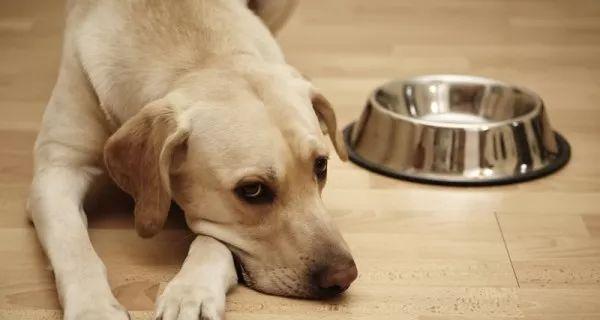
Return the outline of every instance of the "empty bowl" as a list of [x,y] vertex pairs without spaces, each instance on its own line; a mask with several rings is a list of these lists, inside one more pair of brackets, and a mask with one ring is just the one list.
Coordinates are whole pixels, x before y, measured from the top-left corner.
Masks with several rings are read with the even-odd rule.
[[375,90],[371,95],[359,120],[343,130],[351,161],[372,171],[393,177],[420,182],[453,185],[483,185],[502,184],[533,179],[558,170],[568,162],[570,155],[570,147],[566,140],[552,129],[542,99],[530,90],[498,81],[479,77],[456,75],[430,75],[388,82]]

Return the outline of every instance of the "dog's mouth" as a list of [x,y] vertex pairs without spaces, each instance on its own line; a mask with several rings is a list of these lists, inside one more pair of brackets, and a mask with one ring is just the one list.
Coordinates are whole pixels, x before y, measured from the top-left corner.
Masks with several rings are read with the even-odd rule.
[[252,281],[241,259],[238,254],[234,253],[232,253],[235,268],[238,279],[238,283],[243,284],[247,286],[251,286]]
[[[253,278],[251,273],[242,259],[243,253],[232,251],[233,261],[239,284],[267,294],[305,299],[329,299],[338,296],[340,292],[335,287],[330,290],[316,290],[308,285],[300,285],[297,279],[291,283],[285,280],[290,280],[290,274],[277,274],[277,272],[267,272],[271,279],[267,281],[269,285],[262,285]],[[299,279],[309,279],[308,275],[305,277],[299,277]],[[314,272],[307,271],[309,275]],[[256,274],[260,275],[260,269]],[[306,280],[307,283],[312,281]],[[271,270],[276,270],[276,267]]]
[[298,298],[311,299],[315,299],[320,297],[310,294],[304,294],[300,292],[296,292],[293,288],[287,285],[287,289],[291,289],[288,291],[282,290],[282,288],[277,286],[268,290],[266,288],[262,288],[252,277],[241,258],[239,254],[232,252],[233,259],[236,272],[238,279],[238,283],[245,286],[264,293],[272,295],[284,296]]

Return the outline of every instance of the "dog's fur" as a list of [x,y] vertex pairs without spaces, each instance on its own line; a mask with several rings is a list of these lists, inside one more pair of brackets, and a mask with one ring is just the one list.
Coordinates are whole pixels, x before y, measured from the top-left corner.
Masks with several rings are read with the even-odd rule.
[[[331,106],[316,89],[286,62],[272,35],[283,23],[295,5],[294,0],[180,0],[79,0],[69,2],[62,60],[58,79],[45,113],[42,127],[35,145],[35,174],[27,207],[42,244],[52,264],[65,319],[126,319],[128,315],[111,293],[104,266],[94,251],[88,238],[82,202],[91,184],[107,175],[135,199],[135,228],[142,237],[149,237],[159,232],[166,218],[172,199],[182,208],[189,227],[198,235],[181,270],[164,291],[157,303],[157,316],[167,319],[222,319],[226,292],[237,280],[233,256],[238,264],[240,274],[248,285],[263,292],[300,297],[317,297],[322,295],[314,281],[315,272],[332,265],[355,266],[347,246],[328,216],[320,196],[325,181],[314,176],[315,158],[328,156],[328,149],[320,124],[326,128],[339,156],[345,160],[346,154]],[[275,199],[272,203],[256,205],[243,202],[234,190],[245,182],[257,181],[274,190]]]

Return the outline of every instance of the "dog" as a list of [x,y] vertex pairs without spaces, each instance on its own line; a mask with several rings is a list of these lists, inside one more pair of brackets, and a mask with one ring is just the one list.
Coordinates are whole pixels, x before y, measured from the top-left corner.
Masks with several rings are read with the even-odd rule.
[[273,36],[294,9],[296,0],[72,0],[67,3],[67,20],[59,75],[44,114],[42,126],[34,146],[34,174],[27,210],[52,266],[65,319],[127,319],[129,315],[112,294],[105,267],[93,249],[88,236],[86,216],[82,203],[94,183],[108,177],[134,199],[135,230],[142,237],[151,237],[161,230],[173,201],[182,208],[187,225],[196,235],[182,268],[157,299],[156,317],[162,319],[223,319],[226,292],[240,280],[250,287],[268,294],[305,298],[323,298],[344,292],[358,275],[350,250],[326,211],[321,195],[327,176],[328,147],[327,134],[341,160],[348,158],[331,104],[316,88],[286,61]]

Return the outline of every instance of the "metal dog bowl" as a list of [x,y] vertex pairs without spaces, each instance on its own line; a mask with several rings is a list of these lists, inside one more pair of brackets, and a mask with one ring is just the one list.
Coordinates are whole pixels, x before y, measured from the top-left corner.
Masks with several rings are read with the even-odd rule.
[[552,130],[541,98],[532,91],[493,80],[479,77],[452,75],[433,75],[413,78],[405,81],[392,81],[376,89],[369,99],[360,119],[346,127],[344,134],[350,157],[353,162],[370,170],[389,176],[413,181],[449,185],[485,185],[502,184],[533,179],[558,170],[568,162],[570,155],[570,146],[563,137]]

